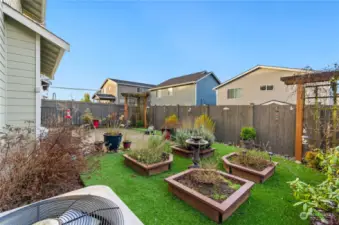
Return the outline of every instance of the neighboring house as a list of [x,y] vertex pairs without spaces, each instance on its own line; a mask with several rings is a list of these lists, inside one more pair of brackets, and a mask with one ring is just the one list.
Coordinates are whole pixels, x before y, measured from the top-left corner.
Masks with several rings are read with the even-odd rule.
[[69,51],[70,47],[69,44],[45,28],[45,22],[46,0],[4,0],[0,2],[0,129],[6,124],[17,126],[27,126],[27,121],[35,124],[36,134],[39,135],[41,119],[41,99],[42,85],[46,86],[46,80],[41,81],[41,76],[44,75],[52,80],[65,50]]
[[311,72],[301,69],[297,69],[282,67],[268,66],[258,65],[223,83],[215,87],[217,101],[217,105],[247,105],[252,103],[266,105],[275,103],[280,105],[289,104],[296,104],[296,96],[295,94],[296,90],[295,86],[286,86],[280,79],[281,77],[297,75],[308,73]]
[[[104,82],[100,88],[100,91],[96,92],[92,97],[92,99],[98,102],[105,103],[125,104],[124,103],[124,97],[120,94],[125,93],[140,93],[148,91],[150,88],[155,87],[155,85],[143,83],[121,80],[111,78],[107,78]],[[129,104],[133,105],[137,103],[135,99],[129,99]]]
[[163,82],[150,90],[151,92],[151,105],[216,105],[216,95],[213,87],[220,84],[220,82],[213,72],[202,71],[195,73],[178,77],[172,78]]

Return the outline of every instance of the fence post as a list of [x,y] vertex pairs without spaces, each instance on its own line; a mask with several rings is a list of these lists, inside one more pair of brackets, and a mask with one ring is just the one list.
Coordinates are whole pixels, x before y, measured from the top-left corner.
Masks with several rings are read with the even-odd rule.
[[179,108],[180,107],[178,103],[177,106],[176,113],[179,120],[180,120],[179,109]]
[[250,103],[249,110],[248,109],[248,114],[249,126],[254,127],[254,103]]

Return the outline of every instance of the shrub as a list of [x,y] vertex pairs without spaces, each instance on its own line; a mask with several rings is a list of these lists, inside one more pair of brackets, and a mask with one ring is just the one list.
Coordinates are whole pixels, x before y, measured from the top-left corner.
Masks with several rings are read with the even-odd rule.
[[320,151],[316,157],[319,161],[319,166],[322,171],[327,175],[327,179],[319,185],[313,186],[299,180],[299,178],[293,181],[289,182],[291,188],[294,196],[298,202],[293,205],[296,206],[302,206],[303,212],[300,213],[300,217],[303,221],[309,218],[317,218],[324,223],[328,223],[327,219],[328,213],[334,215],[338,221],[339,197],[339,147],[330,149],[324,152]]
[[136,123],[136,127],[144,127],[144,124],[142,120],[137,120]]
[[92,122],[94,118],[89,108],[87,108],[84,112],[84,113],[81,118],[82,118],[82,121],[86,124],[92,124]]
[[80,174],[81,174],[98,167],[97,160],[91,160],[90,164],[85,157],[95,152],[94,145],[87,143],[85,133],[70,127],[58,127],[49,132],[48,136],[39,141],[29,138],[24,138],[23,131],[3,134],[1,138],[0,159],[0,211],[8,210],[17,207],[77,189],[82,187],[80,180]]
[[243,166],[255,169],[260,171],[273,164],[272,163],[270,160],[270,157],[268,153],[266,152],[254,150],[243,150],[245,151],[239,153],[238,156],[232,157],[230,160],[235,163]]
[[241,131],[240,136],[242,139],[243,140],[254,140],[256,137],[256,130],[252,127],[242,127]]
[[304,159],[308,167],[314,168],[318,168],[319,169],[320,160],[319,159],[317,156],[319,153],[319,151],[308,151],[307,153],[306,151],[305,157]]
[[213,133],[209,130],[202,127],[198,129],[194,129],[193,131],[194,135],[200,136],[205,140],[209,142],[209,145],[205,147],[210,147],[215,141],[215,137]]
[[177,128],[179,121],[176,115],[174,113],[173,115],[166,117],[165,120],[164,128],[172,129],[173,128]]
[[192,135],[192,130],[188,129],[178,129],[176,132],[175,137],[175,141],[180,147],[188,149],[187,148],[188,146],[187,147],[186,140],[189,139]]
[[148,142],[148,147],[146,148],[134,149],[129,152],[128,155],[138,161],[145,164],[152,164],[167,160],[169,156],[170,148],[170,146],[168,142],[164,140],[161,136],[150,136]]
[[211,118],[207,115],[206,114],[202,114],[202,115],[196,118],[195,121],[194,126],[196,129],[203,128],[213,133],[215,132],[215,124]]

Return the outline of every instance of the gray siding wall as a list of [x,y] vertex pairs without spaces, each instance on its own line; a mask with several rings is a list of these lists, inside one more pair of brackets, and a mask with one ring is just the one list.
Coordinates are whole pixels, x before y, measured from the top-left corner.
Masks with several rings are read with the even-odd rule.
[[6,105],[6,79],[7,81],[6,72],[6,40],[5,29],[4,16],[2,7],[3,7],[1,3],[0,5],[0,130],[4,127],[6,119],[6,111],[5,113]]
[[219,84],[212,75],[210,75],[200,80],[197,84],[197,93],[196,104],[199,105],[204,105],[202,104],[211,105],[216,105],[216,92],[212,89],[215,87]]
[[196,105],[196,101],[195,97],[196,93],[196,86],[195,84],[191,84],[189,85],[185,85],[181,86],[173,87],[173,95],[171,96],[168,95],[168,88],[162,89],[160,89],[161,95],[161,97],[157,98],[156,95],[156,90],[152,91],[151,92],[151,105]]
[[15,126],[27,126],[26,121],[35,121],[36,108],[35,103],[36,95],[35,91],[36,73],[35,69],[36,59],[36,54],[35,50],[36,46],[36,34],[12,19],[6,17],[5,21],[7,34],[7,112],[7,124]]

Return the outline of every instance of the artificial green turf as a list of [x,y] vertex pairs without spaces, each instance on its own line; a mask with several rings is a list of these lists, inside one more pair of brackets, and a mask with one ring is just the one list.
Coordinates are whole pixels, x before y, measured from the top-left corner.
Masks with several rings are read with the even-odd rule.
[[[123,164],[123,157],[121,152],[114,154],[107,154],[100,158],[101,165],[100,174],[93,174],[89,177],[83,175],[83,180],[86,186],[93,185],[108,185],[127,205],[141,220],[146,225],[212,225],[216,223],[167,191],[167,182],[164,182],[164,178],[184,170],[191,164],[191,160],[174,155],[173,165],[171,171],[150,177],[144,177],[140,176]],[[255,184],[251,192],[250,198],[227,219],[223,224],[237,225],[284,225],[309,224],[309,221],[303,221],[299,219],[300,208],[292,207],[295,202],[290,189],[286,182],[293,180],[298,177],[302,180],[313,184],[318,183],[324,178],[323,175],[311,169],[276,156],[273,160],[279,162],[275,174],[263,184]],[[233,147],[226,146],[223,144],[213,144],[216,149],[218,158],[226,154],[237,150]],[[220,169],[222,164],[220,158]]]

